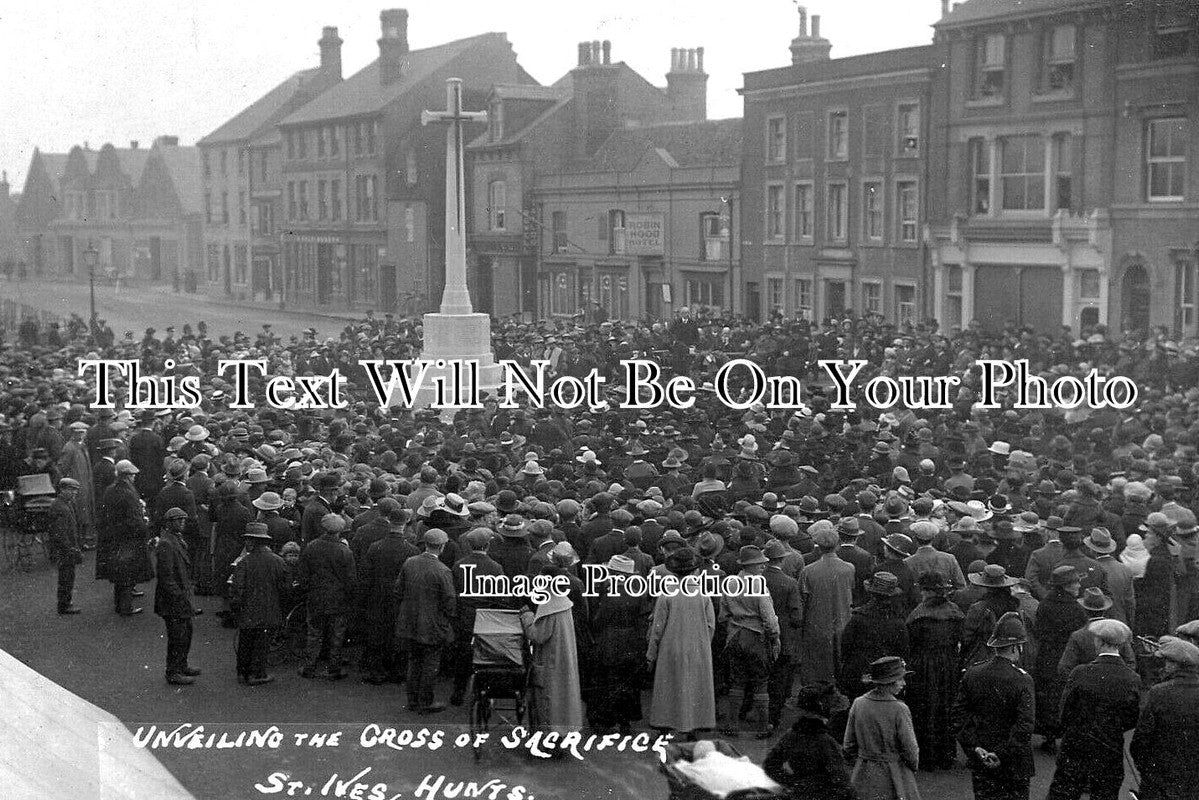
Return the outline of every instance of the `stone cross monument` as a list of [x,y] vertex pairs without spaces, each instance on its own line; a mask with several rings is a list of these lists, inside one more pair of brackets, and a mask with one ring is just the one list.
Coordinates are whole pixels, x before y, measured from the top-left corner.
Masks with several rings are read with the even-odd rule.
[[[442,359],[448,362],[477,362],[477,374],[461,369],[456,374],[477,375],[478,390],[492,392],[499,385],[501,368],[496,364],[491,348],[489,315],[474,312],[467,285],[466,268],[464,169],[464,122],[487,120],[487,112],[464,112],[462,106],[462,79],[451,78],[446,81],[446,111],[423,111],[421,117],[422,125],[446,124],[445,255],[445,286],[439,311],[424,315],[422,358],[428,360]],[[418,396],[418,405],[427,405],[435,400],[431,385],[436,376],[445,375],[449,381],[454,379],[455,369],[431,368]],[[467,397],[472,391],[473,381],[468,376],[462,388]]]

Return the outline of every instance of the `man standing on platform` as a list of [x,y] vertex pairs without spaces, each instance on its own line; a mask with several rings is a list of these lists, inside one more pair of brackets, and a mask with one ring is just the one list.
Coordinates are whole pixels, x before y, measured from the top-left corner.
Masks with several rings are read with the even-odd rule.
[[164,528],[158,539],[155,551],[157,577],[154,610],[164,621],[167,639],[166,667],[165,676],[168,683],[174,685],[191,685],[200,671],[189,666],[188,661],[193,629],[192,619],[195,613],[190,560],[182,536],[188,517],[187,512],[177,508],[170,508],[163,517]]
[[81,610],[72,604],[76,565],[82,561],[81,528],[76,511],[76,502],[81,483],[71,478],[60,478],[57,487],[57,496],[50,507],[50,522],[47,547],[49,559],[57,563],[58,575],[57,602],[57,613],[61,615],[79,614]]

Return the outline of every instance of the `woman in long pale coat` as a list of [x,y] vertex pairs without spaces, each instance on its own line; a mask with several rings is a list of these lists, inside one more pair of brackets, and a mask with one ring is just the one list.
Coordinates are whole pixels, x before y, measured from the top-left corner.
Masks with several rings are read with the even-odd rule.
[[525,612],[520,615],[526,634],[533,646],[533,656],[530,699],[533,720],[537,728],[542,730],[575,731],[582,729],[584,722],[571,600],[565,596],[553,595],[551,599],[537,607],[535,612]]
[[[711,600],[703,596],[688,597],[680,593],[675,596],[661,595],[656,599],[648,643],[647,660],[653,667],[654,679],[652,703],[649,721],[652,727],[684,733],[714,728],[716,723],[711,644],[716,626],[715,614]],[[680,579],[703,565],[697,553],[688,547],[682,547],[667,558],[666,568]]]
[[870,672],[862,679],[873,687],[868,693],[855,699],[850,709],[843,745],[846,757],[857,760],[852,769],[851,782],[861,800],[921,800],[914,775],[919,763],[919,751],[909,708],[895,696],[904,688],[907,669],[902,659],[891,656],[878,659],[870,665]]

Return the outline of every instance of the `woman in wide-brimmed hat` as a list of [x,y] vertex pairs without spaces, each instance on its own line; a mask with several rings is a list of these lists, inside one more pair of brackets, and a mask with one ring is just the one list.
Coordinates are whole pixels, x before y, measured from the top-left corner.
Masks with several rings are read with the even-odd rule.
[[929,572],[920,576],[918,584],[923,600],[908,617],[906,624],[914,673],[906,691],[906,700],[912,712],[914,726],[920,750],[920,768],[924,770],[950,769],[956,762],[957,744],[953,735],[952,714],[960,672],[960,647],[965,617],[959,607],[948,599],[954,585],[949,579],[935,572]]
[[905,800],[919,800],[920,796],[914,775],[919,763],[919,750],[909,708],[896,696],[903,690],[909,672],[903,659],[893,655],[880,658],[871,663],[861,680],[870,690],[856,699],[851,706],[844,739],[844,750],[847,757],[856,759],[851,776],[851,782],[860,798],[901,798]]
[[871,662],[885,655],[907,656],[908,642],[902,596],[903,590],[896,575],[886,572],[878,572],[863,582],[868,602],[854,609],[841,637],[841,669],[839,687],[847,697],[854,698],[865,691],[859,677]]

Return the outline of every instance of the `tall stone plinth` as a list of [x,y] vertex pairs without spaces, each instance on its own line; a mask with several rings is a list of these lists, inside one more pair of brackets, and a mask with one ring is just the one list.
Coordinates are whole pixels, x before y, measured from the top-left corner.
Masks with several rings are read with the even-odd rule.
[[[435,385],[438,377],[443,376],[452,393],[455,374],[462,376],[463,397],[475,395],[468,366],[471,361],[478,363],[478,391],[487,392],[493,398],[502,380],[502,367],[496,363],[491,347],[489,315],[480,313],[460,314],[430,313],[423,316],[423,348],[420,359],[431,361],[443,360],[448,364],[444,367],[430,367],[416,396],[414,408],[425,408],[439,400]],[[452,416],[454,409],[449,408],[447,416]],[[456,374],[455,364],[462,364]]]

